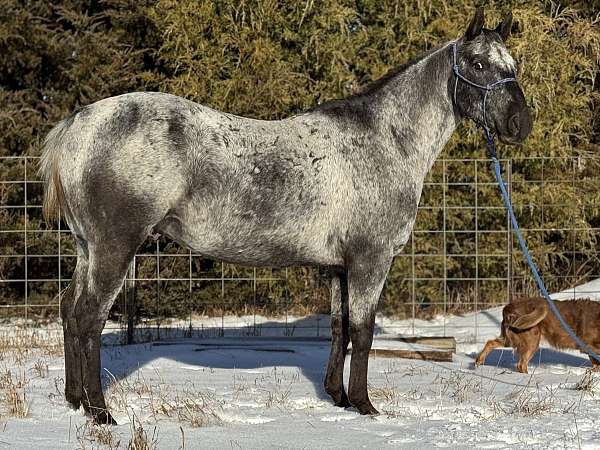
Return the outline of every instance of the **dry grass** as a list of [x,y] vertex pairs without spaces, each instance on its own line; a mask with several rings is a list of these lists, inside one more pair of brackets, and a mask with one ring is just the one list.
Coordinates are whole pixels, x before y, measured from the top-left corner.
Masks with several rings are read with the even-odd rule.
[[575,389],[589,394],[593,396],[597,393],[600,386],[600,380],[598,377],[598,372],[596,372],[592,369],[588,369],[581,378],[575,385]]
[[116,435],[115,435],[111,426],[95,424],[92,420],[88,420],[83,424],[76,427],[76,437],[78,445],[82,450],[89,448],[87,447],[96,448],[100,445],[111,450],[117,450],[120,446],[120,441]]
[[34,365],[32,369],[37,377],[41,378],[45,378],[48,376],[49,372],[48,365],[46,361],[42,359],[38,359],[34,364]]
[[259,376],[254,382],[255,388],[264,395],[262,400],[266,408],[271,408],[276,407],[281,409],[286,407],[289,403],[291,396],[293,385],[298,381],[300,376],[298,372],[296,372],[289,378],[281,371],[274,367],[269,373]]
[[561,409],[561,403],[557,395],[558,388],[547,386],[531,385],[533,377],[530,377],[529,382],[524,386],[516,389],[509,393],[502,402],[496,402],[492,405],[495,411],[507,416],[518,415],[526,417],[536,417],[555,412],[572,412],[573,402]]
[[41,351],[45,356],[52,357],[59,357],[64,355],[62,332],[52,332],[54,331],[43,332],[31,329],[16,329],[9,332],[0,332],[0,355],[11,355],[17,364],[22,365],[25,359],[34,351]]
[[522,392],[514,398],[514,400],[509,404],[508,408],[504,408],[503,412],[508,415],[517,414],[528,417],[537,417],[549,412],[554,408],[554,397],[551,395],[544,395],[537,391],[529,391],[527,392]]
[[0,388],[2,404],[5,415],[21,418],[27,417],[29,413],[29,403],[27,399],[26,388],[28,384],[28,381],[24,372],[19,373],[19,375],[14,375],[12,370],[7,370],[0,375]]
[[393,387],[385,386],[383,387],[369,387],[368,391],[370,399],[373,401],[385,402],[389,404],[397,404],[400,397],[399,392]]
[[[63,355],[62,333],[55,333],[51,330],[43,330],[21,329],[17,328],[9,332],[0,332],[0,356],[7,364],[0,373],[0,396],[2,413],[8,416],[20,418],[28,417],[30,410],[30,402],[27,391],[29,382],[26,374],[31,373],[38,378],[47,378],[49,374],[47,358],[55,358]],[[58,393],[63,396],[62,390]]]
[[147,432],[144,428],[140,421],[136,421],[135,416],[132,421],[130,426],[132,435],[131,439],[127,447],[128,450],[154,450],[158,448],[158,438],[157,429],[155,426],[150,437]]
[[[149,412],[153,420],[157,422],[162,418],[174,419],[194,427],[202,427],[223,424],[219,414],[222,407],[222,402],[216,399],[214,395],[197,390],[192,384],[181,391],[162,381],[158,383],[150,383],[140,375],[133,381],[125,380],[118,380],[111,374],[113,380],[106,394],[107,402],[110,410],[124,412],[131,415],[131,404],[142,405],[142,410]],[[141,422],[136,418],[139,426]]]
[[204,394],[197,394],[194,398],[190,397],[177,398],[175,402],[177,406],[175,408],[178,420],[193,427],[203,427],[222,424],[222,420],[215,411],[216,400]]
[[463,403],[473,398],[474,394],[481,395],[483,392],[483,387],[481,378],[469,376],[461,372],[451,372],[448,376],[442,375],[437,376],[433,383],[436,384],[440,384],[440,394],[446,394],[458,403]]

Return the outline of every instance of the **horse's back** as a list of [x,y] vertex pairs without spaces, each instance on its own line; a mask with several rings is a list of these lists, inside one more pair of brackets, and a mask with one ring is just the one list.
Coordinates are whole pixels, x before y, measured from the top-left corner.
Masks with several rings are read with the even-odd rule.
[[[102,100],[83,108],[57,126],[62,132],[52,134],[53,144],[60,148],[60,172],[72,216],[70,223],[74,228],[126,233],[141,227],[144,233],[163,231],[198,251],[223,259],[234,260],[244,253],[255,264],[271,262],[274,254],[285,255],[280,264],[308,262],[316,258],[328,263],[337,258],[334,225],[348,195],[336,199],[330,197],[333,191],[343,193],[348,181],[340,170],[336,155],[322,145],[324,131],[307,125],[296,127],[297,121],[262,121],[225,114],[173,95],[156,93],[133,93]],[[332,248],[318,257],[325,245]]]

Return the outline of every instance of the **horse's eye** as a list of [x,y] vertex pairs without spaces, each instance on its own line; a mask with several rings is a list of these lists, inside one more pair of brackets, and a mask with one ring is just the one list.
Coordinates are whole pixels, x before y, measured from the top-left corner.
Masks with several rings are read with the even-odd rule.
[[483,68],[483,66],[481,62],[476,62],[475,64],[475,68],[478,70],[482,70]]

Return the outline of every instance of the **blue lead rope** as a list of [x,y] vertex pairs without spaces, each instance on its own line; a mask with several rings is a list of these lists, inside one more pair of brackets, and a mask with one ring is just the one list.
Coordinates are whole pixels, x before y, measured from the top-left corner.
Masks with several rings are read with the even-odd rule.
[[487,144],[489,155],[494,165],[495,176],[500,189],[505,206],[508,212],[521,249],[527,261],[539,289],[555,317],[558,319],[562,327],[577,344],[581,351],[586,353],[600,363],[600,356],[581,339],[574,332],[564,319],[548,293],[544,283],[532,258],[520,230],[501,172],[501,167],[497,157],[495,143],[492,135],[488,127],[484,127],[483,129]]
[[460,73],[458,61],[458,42],[456,41],[452,44],[453,62],[452,69],[455,75],[454,98],[454,103],[456,106],[457,86],[459,80],[485,92],[484,94],[482,107],[483,119],[478,125],[483,129],[487,144],[489,155],[494,165],[495,174],[503,199],[506,208],[508,212],[521,249],[528,263],[539,289],[554,315],[559,321],[561,325],[582,351],[594,358],[600,364],[600,356],[577,336],[561,315],[558,309],[549,295],[545,286],[533,261],[522,235],[514,213],[512,205],[502,177],[500,164],[497,158],[496,146],[490,128],[487,123],[486,105],[489,93],[507,83],[518,81],[513,77],[508,77],[486,85],[479,84],[468,79]]

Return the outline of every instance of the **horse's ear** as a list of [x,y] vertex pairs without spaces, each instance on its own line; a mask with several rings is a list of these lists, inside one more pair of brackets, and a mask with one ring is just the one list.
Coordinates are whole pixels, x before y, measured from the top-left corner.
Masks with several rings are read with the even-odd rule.
[[484,25],[484,8],[481,6],[476,9],[475,14],[465,33],[465,40],[471,40],[478,36],[481,32]]
[[504,42],[505,41],[506,41],[510,35],[512,24],[513,19],[512,12],[509,12],[504,18],[500,24],[495,28],[495,31],[500,35]]

